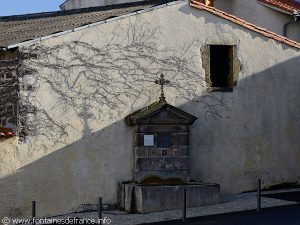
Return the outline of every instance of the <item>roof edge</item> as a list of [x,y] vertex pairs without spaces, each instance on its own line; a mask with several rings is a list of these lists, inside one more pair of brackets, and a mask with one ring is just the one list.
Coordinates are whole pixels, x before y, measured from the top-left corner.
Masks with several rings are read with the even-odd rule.
[[[21,20],[28,19],[28,20],[33,19],[43,18],[56,16],[60,16],[78,14],[90,12],[102,11],[106,11],[107,9],[124,8],[137,6],[148,5],[153,3],[159,3],[158,1],[154,0],[145,0],[143,1],[131,2],[127,2],[111,5],[98,6],[82,8],[67,10],[63,10],[49,11],[33,13],[24,14],[16,15],[0,16],[0,21],[3,22],[8,22]],[[174,1],[172,0],[161,0],[160,4],[164,4],[170,2]]]
[[[165,3],[153,6],[149,8],[143,9],[133,12],[119,16],[112,18],[102,20],[86,25],[81,26],[71,29],[40,37],[31,40],[25,41],[10,45],[6,46],[0,46],[0,51],[5,51],[14,48],[25,46],[29,46],[39,42],[45,40],[55,37],[61,36],[69,33],[85,29],[93,27],[101,24],[106,23],[117,20],[136,15],[143,13],[149,12],[153,10],[182,3],[182,2],[186,2],[186,0],[166,0]],[[151,2],[151,0],[146,2]]]
[[266,37],[290,46],[295,48],[300,49],[300,43],[293,40],[287,38],[278,34],[267,30],[267,29],[260,27],[257,26],[239,18],[233,15],[227,13],[223,11],[217,9],[213,7],[207,6],[195,0],[190,0],[190,6],[202,10],[204,10],[215,15],[232,22],[238,25],[260,34]]
[[258,0],[257,2],[262,5],[266,6],[267,7],[275,10],[289,15],[293,15],[293,13],[289,11],[285,10],[282,9],[273,5],[266,3],[262,2]]
[[[213,7],[207,6],[195,0],[190,0],[190,6],[201,10],[204,10],[222,18],[230,21],[236,24],[246,28],[250,30],[260,34],[266,37],[298,49],[300,49],[300,43],[287,38],[280,35],[267,30],[267,29],[257,26],[228,13],[217,9]],[[187,0],[182,0],[172,1],[172,0],[159,5],[146,9],[142,9],[137,11],[113,18],[103,20],[93,23],[86,25],[81,26],[71,29],[53,34],[47,35],[34,39],[27,41],[21,42],[7,46],[0,46],[0,51],[4,51],[10,49],[25,46],[29,46],[41,41],[55,37],[61,36],[69,33],[85,29],[99,25],[103,23],[107,23],[112,21],[139,14],[151,11],[160,8],[181,3]]]
[[[152,124],[154,125],[158,123],[148,123],[142,122],[145,119],[151,117],[157,113],[163,110],[170,110],[174,112],[174,111],[178,114],[180,114],[186,118],[186,122],[182,123],[183,124],[188,125],[192,125],[198,118],[195,116],[179,108],[169,104],[170,103],[162,102],[164,103],[159,102],[155,102],[139,110],[132,113],[125,117],[125,121],[129,126],[133,125],[146,124]],[[161,124],[160,120],[159,124]]]
[[[279,1],[271,2],[267,0],[257,0],[257,2],[261,4],[284,13],[292,15],[294,14],[294,11],[299,12],[300,12],[300,10],[294,7],[296,6],[293,5],[289,5],[292,3],[286,2],[283,3]],[[283,8],[285,7],[281,5],[284,4],[286,5],[284,6],[290,7],[285,9]],[[300,4],[296,2],[295,4]],[[279,4],[276,4],[277,3]]]

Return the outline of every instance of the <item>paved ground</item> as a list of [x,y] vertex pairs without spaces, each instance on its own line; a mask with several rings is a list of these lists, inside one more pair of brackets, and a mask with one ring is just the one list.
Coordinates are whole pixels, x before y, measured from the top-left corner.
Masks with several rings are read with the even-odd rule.
[[300,202],[300,191],[298,191],[294,192],[280,193],[266,194],[262,195],[265,197],[279,199],[283,200],[290,201]]
[[236,212],[223,214],[207,216],[197,217],[187,219],[185,223],[180,220],[170,221],[166,221],[155,223],[149,223],[146,225],[184,225],[182,224],[189,225],[208,225],[206,224],[215,225],[300,225],[300,205],[291,205],[287,206],[274,207],[261,210],[263,211],[258,212],[254,210],[240,212]]
[[[286,190],[263,192],[262,205],[263,210],[261,214],[258,214],[254,211],[248,211],[251,210],[256,209],[257,204],[256,199],[256,193],[251,192],[236,195],[222,196],[220,204],[193,208],[189,208],[187,211],[187,217],[189,218],[189,222],[196,222],[189,224],[194,224],[233,225],[252,225],[269,224],[267,223],[259,223],[264,221],[264,217],[268,221],[273,221],[272,225],[275,224],[279,221],[285,221],[289,222],[290,217],[290,223],[277,223],[283,225],[294,225],[293,220],[298,213],[300,216],[299,206],[291,206],[298,203],[300,189],[295,190]],[[111,225],[132,225],[162,222],[157,224],[175,224],[174,221],[182,218],[182,209],[162,212],[145,214],[131,214],[121,211],[105,211],[103,216],[108,218],[112,221]],[[87,212],[85,213],[79,213],[62,216],[58,218],[76,217],[78,218],[95,219],[98,217],[96,212]],[[281,196],[289,195],[288,199],[292,201],[288,201],[279,199],[269,198],[273,194],[280,195],[282,199],[287,199]],[[267,209],[267,208],[279,206],[284,206],[286,205],[291,205],[290,207],[284,208]],[[292,214],[288,216],[284,212],[289,212]],[[297,225],[300,225],[300,218],[298,217],[298,221]],[[265,214],[265,212],[269,212],[271,209],[270,213]],[[266,215],[262,218],[260,215]],[[191,219],[194,217],[199,217],[195,219]],[[197,222],[198,218],[201,223]],[[235,219],[238,223],[234,223]],[[287,191],[290,194],[286,194]],[[232,214],[231,212],[237,212]]]

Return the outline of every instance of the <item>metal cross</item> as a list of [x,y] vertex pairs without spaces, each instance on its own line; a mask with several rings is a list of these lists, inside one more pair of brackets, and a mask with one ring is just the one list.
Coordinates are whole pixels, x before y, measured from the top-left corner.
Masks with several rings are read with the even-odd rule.
[[163,74],[161,74],[160,77],[160,79],[155,80],[155,83],[161,86],[161,95],[159,99],[159,102],[162,103],[166,103],[166,100],[164,94],[164,85],[166,85],[170,83],[170,81],[165,79]]

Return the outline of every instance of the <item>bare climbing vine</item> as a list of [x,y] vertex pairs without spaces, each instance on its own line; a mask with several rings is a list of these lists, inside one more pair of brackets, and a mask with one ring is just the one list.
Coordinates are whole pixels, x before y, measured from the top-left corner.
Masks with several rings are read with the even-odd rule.
[[[170,47],[158,44],[163,35],[162,28],[158,27],[154,28],[148,23],[136,20],[124,25],[120,22],[109,35],[103,31],[98,31],[97,35],[105,38],[99,38],[100,43],[95,43],[84,41],[84,36],[75,41],[67,42],[61,42],[55,45],[38,44],[22,49],[23,53],[37,56],[23,61],[19,67],[20,78],[24,78],[20,104],[24,110],[20,112],[21,132],[31,136],[29,142],[38,143],[37,139],[42,137],[54,144],[64,141],[64,137],[68,136],[68,129],[72,129],[72,124],[68,121],[63,121],[51,112],[60,107],[65,113],[75,113],[82,124],[86,125],[88,120],[103,123],[108,120],[124,117],[135,108],[138,101],[143,98],[151,101],[154,85],[154,80],[158,78],[160,74],[164,73],[166,78],[171,81],[170,88],[176,91],[176,98],[186,101],[200,102],[201,107],[207,108],[205,116],[221,117],[218,111],[218,107],[226,107],[226,100],[220,99],[213,94],[205,92],[206,86],[205,77],[201,76],[199,56],[193,53],[195,48],[200,49],[201,43],[197,40],[188,41],[181,46]],[[45,107],[48,95],[55,95],[56,102],[51,104],[51,108]],[[26,77],[31,77],[34,81],[32,85],[25,86]],[[49,146],[34,146],[33,147],[46,150]],[[45,99],[40,98],[43,91]],[[86,126],[85,134],[90,132]]]

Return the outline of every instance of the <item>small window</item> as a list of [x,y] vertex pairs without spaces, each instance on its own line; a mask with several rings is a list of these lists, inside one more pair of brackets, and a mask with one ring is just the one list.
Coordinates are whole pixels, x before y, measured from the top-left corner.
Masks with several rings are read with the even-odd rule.
[[217,91],[217,90],[224,91],[232,91],[233,85],[233,46],[227,45],[210,45],[210,50],[209,48],[210,54],[209,53],[210,63],[210,87]]

